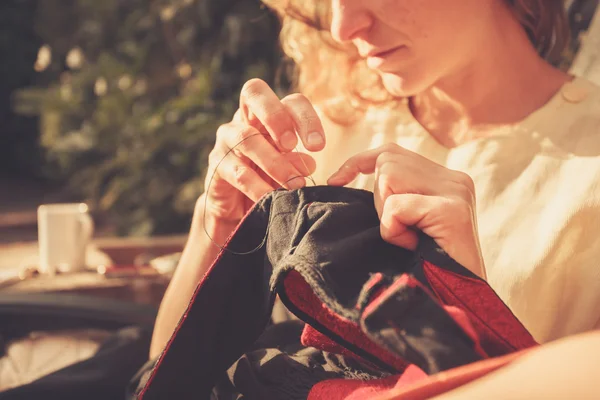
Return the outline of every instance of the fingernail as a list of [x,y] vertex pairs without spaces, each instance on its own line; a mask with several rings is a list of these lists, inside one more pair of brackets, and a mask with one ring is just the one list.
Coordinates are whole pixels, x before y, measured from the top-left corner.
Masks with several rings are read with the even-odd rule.
[[284,149],[290,151],[294,149],[297,143],[297,139],[295,134],[290,131],[288,131],[284,133],[280,139],[280,143]]
[[292,190],[303,188],[306,184],[306,180],[302,177],[296,177],[287,182],[286,186],[291,190]]
[[321,134],[317,132],[313,132],[308,135],[307,139],[307,143],[311,146],[319,146],[323,144],[323,138]]

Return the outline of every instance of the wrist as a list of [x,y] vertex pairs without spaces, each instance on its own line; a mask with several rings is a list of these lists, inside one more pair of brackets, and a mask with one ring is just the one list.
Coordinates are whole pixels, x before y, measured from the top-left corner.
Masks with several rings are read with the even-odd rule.
[[193,218],[190,236],[196,239],[202,238],[211,239],[221,246],[238,225],[240,221],[239,219],[229,218],[221,216],[217,213],[212,212],[210,204],[206,204],[205,195],[202,195],[197,202]]
[[191,229],[177,269],[179,271],[178,275],[185,276],[185,280],[196,282],[202,278],[218,254],[220,250],[237,226],[237,222],[225,219],[215,217],[208,213],[204,214],[203,210],[197,210],[193,218]]
[[211,240],[222,247],[227,239],[236,228],[240,221],[216,216],[208,212],[201,218],[202,226],[202,234],[209,237]]

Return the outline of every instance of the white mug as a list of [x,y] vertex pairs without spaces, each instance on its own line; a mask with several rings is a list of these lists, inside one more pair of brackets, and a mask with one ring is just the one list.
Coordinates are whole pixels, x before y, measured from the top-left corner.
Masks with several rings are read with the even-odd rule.
[[70,272],[79,271],[86,268],[86,249],[92,237],[94,228],[93,220],[89,214],[88,206],[82,202],[72,204],[54,204],[42,205],[38,207],[38,237],[40,258],[39,269],[40,273],[53,275],[57,272]]

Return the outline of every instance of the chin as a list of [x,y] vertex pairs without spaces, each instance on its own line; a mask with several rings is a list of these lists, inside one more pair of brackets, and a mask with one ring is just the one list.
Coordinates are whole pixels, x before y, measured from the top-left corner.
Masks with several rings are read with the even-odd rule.
[[429,85],[421,79],[412,79],[405,75],[401,75],[390,73],[381,73],[382,81],[385,88],[390,94],[396,97],[410,97],[422,92],[427,89],[431,85]]

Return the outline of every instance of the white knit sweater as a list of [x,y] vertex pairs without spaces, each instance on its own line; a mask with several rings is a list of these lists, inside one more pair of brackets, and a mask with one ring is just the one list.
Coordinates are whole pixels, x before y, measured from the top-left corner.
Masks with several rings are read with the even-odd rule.
[[[327,178],[351,155],[391,142],[396,143],[449,168],[468,173],[476,183],[479,231],[489,283],[531,332],[538,341],[545,342],[568,335],[600,327],[600,88],[580,77],[566,85],[543,107],[518,124],[495,129],[488,137],[475,140],[451,149],[443,147],[416,122],[408,112],[370,111],[360,123],[344,131],[324,120],[328,144],[324,151],[313,154],[319,167],[314,177],[318,184],[325,184]],[[350,186],[373,190],[373,176],[360,176]]]

